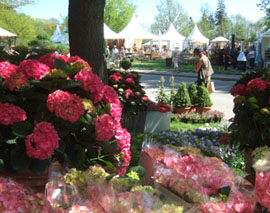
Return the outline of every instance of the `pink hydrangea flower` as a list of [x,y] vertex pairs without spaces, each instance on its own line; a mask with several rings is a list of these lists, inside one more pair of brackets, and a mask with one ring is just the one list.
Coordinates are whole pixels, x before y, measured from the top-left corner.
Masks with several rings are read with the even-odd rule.
[[117,104],[113,104],[115,103],[111,104],[110,114],[111,114],[115,121],[119,124],[121,119],[122,113],[122,108]]
[[114,122],[112,118],[109,114],[105,114],[100,116],[94,119],[95,127],[95,135],[97,140],[105,142],[111,140],[115,133],[115,127]]
[[22,109],[21,108],[14,105],[8,103],[4,103],[4,104],[0,102],[0,124],[7,125],[12,125],[13,123],[21,121],[26,120],[26,112]]
[[131,96],[134,96],[134,94],[132,90],[131,89],[127,89],[126,91],[125,89],[125,94],[124,95],[126,99],[128,99],[130,95]]
[[135,83],[133,79],[131,78],[127,78],[125,81],[125,83],[130,84],[134,84]]
[[59,146],[59,141],[60,139],[57,132],[52,124],[47,122],[41,122],[36,124],[33,133],[30,135],[28,135],[25,142],[27,155],[32,158],[37,158],[35,159],[44,160],[50,158],[54,152],[54,150],[58,148]]
[[227,207],[226,203],[222,202],[218,203],[212,202],[208,202],[206,203],[205,203],[201,205],[201,209],[203,213],[227,213],[229,212],[229,208]]
[[120,106],[121,104],[117,94],[113,88],[109,86],[105,85],[104,88],[103,100],[105,104],[112,104],[112,103],[116,104]]
[[50,72],[50,68],[45,64],[44,64],[37,60],[23,60],[19,66],[19,72],[21,72],[25,74],[28,79],[33,79],[38,80],[42,79],[42,78],[46,73]]
[[47,103],[47,108],[52,112],[56,111],[55,112],[57,117],[61,118],[68,121],[72,123],[76,122],[84,113],[85,111],[82,99],[78,96],[74,94],[70,94],[69,92],[65,92],[61,90],[56,90],[56,91],[52,93],[48,96]]
[[243,84],[238,84],[231,88],[230,92],[232,96],[242,95],[243,96],[247,95],[248,91],[247,92],[247,87]]
[[117,126],[116,129],[116,133],[115,137],[118,143],[118,149],[121,150],[126,149],[130,149],[130,144],[131,136],[129,132],[125,129],[124,130],[121,126]]
[[18,69],[18,66],[12,64],[6,61],[2,61],[1,63],[0,61],[0,76],[4,79],[8,78],[12,75],[16,73]]
[[22,87],[26,87],[28,84],[28,80],[24,73],[15,73],[5,80],[4,85],[10,88],[8,89],[11,91],[13,91],[15,88],[20,89]]
[[80,87],[84,90],[90,92],[90,95],[94,103],[96,103],[102,100],[102,98],[104,90],[104,86],[102,82],[97,75],[92,72],[90,72],[86,70],[83,70],[81,71],[75,75],[74,79],[77,81],[82,82],[82,84]]
[[68,61],[72,66],[73,67],[77,70],[83,70],[92,71],[92,69],[88,63],[84,60],[82,59],[78,56],[73,56],[69,58]]
[[55,55],[51,53],[49,53],[45,55],[40,57],[39,60],[41,62],[45,64],[51,68],[52,69],[54,69],[55,68],[53,59],[56,58],[54,59],[58,59],[64,61],[66,63],[68,63],[68,58],[66,56],[60,55]]
[[109,77],[109,79],[110,81],[117,82],[122,78],[120,74],[120,76],[116,75],[116,73],[112,75]]
[[256,91],[259,92],[264,92],[267,87],[266,82],[263,80],[259,78],[254,78],[256,79],[253,79],[247,83],[247,90],[250,92]]
[[261,205],[269,209],[270,209],[270,172],[266,172],[260,171],[261,172],[257,172],[256,175],[255,191],[256,199]]

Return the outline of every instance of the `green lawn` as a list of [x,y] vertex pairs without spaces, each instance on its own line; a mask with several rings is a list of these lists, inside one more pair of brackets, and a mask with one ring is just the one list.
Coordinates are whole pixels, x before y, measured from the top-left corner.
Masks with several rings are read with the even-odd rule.
[[201,124],[196,124],[186,123],[175,120],[173,122],[172,120],[170,127],[170,131],[183,131],[194,130],[199,128],[202,127],[206,128],[206,127],[210,128],[208,127],[216,127],[220,124],[218,123]]
[[[153,60],[146,60],[142,61],[136,60],[132,62],[132,69],[145,70],[165,71],[173,71],[173,64],[169,67],[166,66],[165,60],[161,59],[157,59]],[[213,65],[214,72],[217,74],[226,74],[230,75],[233,74],[238,75],[242,75],[246,72],[242,72],[228,71],[229,70],[223,71],[218,71],[218,67],[215,65]],[[179,67],[179,71],[182,72],[195,72],[195,70],[194,65],[181,65],[180,63]]]

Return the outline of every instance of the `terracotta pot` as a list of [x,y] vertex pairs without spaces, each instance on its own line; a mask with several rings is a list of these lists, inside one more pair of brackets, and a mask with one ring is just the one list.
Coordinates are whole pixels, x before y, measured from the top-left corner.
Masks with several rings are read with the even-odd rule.
[[195,106],[191,106],[189,112],[196,112],[196,107]]
[[175,107],[174,110],[175,113],[182,114],[190,112],[190,107]]
[[201,114],[211,111],[211,107],[196,107],[196,111]]
[[6,178],[10,178],[18,183],[25,185],[23,186],[29,187],[36,192],[44,192],[45,190],[45,186],[48,181],[48,169],[42,174],[35,174],[30,171],[25,169],[25,170],[18,171],[13,173],[10,173],[5,170],[1,170],[0,172],[0,176],[2,176]]

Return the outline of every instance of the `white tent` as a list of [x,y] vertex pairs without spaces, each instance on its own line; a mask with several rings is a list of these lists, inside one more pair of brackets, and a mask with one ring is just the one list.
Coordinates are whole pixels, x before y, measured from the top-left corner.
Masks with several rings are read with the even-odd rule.
[[119,39],[119,35],[113,31],[104,23],[104,38],[107,39]]
[[2,28],[0,28],[0,38],[16,37],[17,37],[17,35],[10,32]]
[[69,47],[69,37],[66,26],[63,30],[63,32],[53,41],[57,44],[61,44],[67,46],[65,47]]
[[[264,61],[265,59],[265,51],[269,49],[270,49],[270,29],[260,35],[258,39],[257,45],[258,43],[258,46],[260,42],[261,44],[261,55]],[[260,48],[257,48],[257,52],[258,50]],[[258,53],[257,54],[258,56]]]
[[179,33],[177,31],[173,25],[172,22],[169,27],[169,28],[166,33],[159,37],[161,38],[159,38],[163,44],[164,41],[168,41],[168,45],[169,49],[173,50],[178,48],[178,50],[182,50],[184,39],[185,41],[185,37]]
[[135,43],[137,47],[140,47],[142,42],[142,40],[151,40],[158,37],[153,34],[150,33],[143,29],[136,17],[135,18],[134,14],[129,23],[118,35],[119,38],[125,39],[125,47],[128,48],[132,47],[134,43]]
[[188,37],[186,37],[185,41],[185,45],[188,46],[191,44],[192,45],[201,45],[205,44],[208,45],[209,41],[209,39],[202,35],[202,34],[198,28],[196,23],[194,28]]
[[61,37],[61,31],[59,27],[59,25],[57,25],[55,30],[53,34],[50,39],[53,41],[56,41],[57,40],[60,35]]
[[212,40],[210,41],[212,42],[228,42],[229,40],[224,37],[220,36]]

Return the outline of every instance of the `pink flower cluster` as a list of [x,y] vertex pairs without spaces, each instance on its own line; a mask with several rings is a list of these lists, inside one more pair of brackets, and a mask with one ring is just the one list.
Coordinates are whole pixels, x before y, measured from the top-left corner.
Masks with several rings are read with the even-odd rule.
[[27,154],[29,157],[34,158],[41,160],[44,160],[50,158],[54,152],[54,150],[58,148],[59,146],[59,141],[60,139],[56,130],[55,130],[53,125],[47,122],[39,122],[41,123],[37,123],[32,134],[28,135],[25,142]]
[[49,53],[39,58],[39,61],[48,66],[52,69],[54,69],[55,68],[53,59],[56,59],[64,61],[66,63],[68,63],[69,59],[65,56],[61,55],[55,55],[51,53]]
[[71,56],[68,60],[68,61],[72,66],[74,68],[77,70],[86,70],[90,72],[91,70],[92,72],[92,69],[88,63],[84,60],[77,56]]
[[261,205],[269,209],[270,211],[270,172],[259,171],[258,173],[257,171],[256,178],[255,189],[256,199]]
[[16,87],[18,90],[22,87],[26,87],[28,84],[28,80],[24,73],[20,72],[16,73],[12,75],[8,78],[5,80],[4,85],[8,87],[9,87],[10,91],[13,91]]
[[134,84],[136,82],[131,78],[127,78],[125,81],[125,83],[130,84]]
[[1,61],[3,62],[0,62],[0,75],[3,79],[7,79],[8,78],[17,72],[18,68],[18,66],[17,66],[5,61]]
[[113,82],[118,82],[121,78],[122,80],[122,75],[118,72],[116,72],[112,75],[110,75],[109,80]]
[[267,87],[266,82],[263,80],[259,78],[254,78],[256,79],[253,79],[247,83],[247,89],[249,92],[250,93],[254,91],[259,92],[264,92]]
[[113,88],[109,86],[105,85],[104,87],[103,102],[106,104],[116,104],[120,106],[121,106],[121,104],[117,94]]
[[37,60],[25,60],[21,62],[19,66],[19,72],[21,72],[25,74],[28,79],[33,79],[38,80],[42,79],[42,78],[46,73],[50,72],[50,67],[49,67],[45,64],[44,64]]
[[7,103],[1,103],[0,101],[0,124],[5,125],[12,125],[13,123],[21,121],[26,120],[26,112],[22,109],[21,108],[11,104]]
[[56,91],[52,93],[48,96],[47,103],[47,107],[51,112],[55,112],[57,117],[61,118],[68,121],[72,123],[76,122],[84,113],[85,110],[82,101],[82,99],[78,96],[74,94],[60,90],[56,90]]
[[50,213],[56,212],[51,207],[49,203],[46,199],[44,195],[44,194],[39,193],[35,194],[29,194],[24,191],[23,185],[14,182],[2,177],[0,177],[0,212],[6,213],[21,212],[52,212]]
[[128,99],[130,95],[131,96],[134,96],[134,94],[132,90],[131,89],[127,89],[126,91],[125,89],[125,94],[124,95],[126,99]]
[[104,91],[104,86],[102,82],[97,75],[92,72],[90,72],[86,70],[83,70],[81,71],[75,75],[74,79],[77,81],[82,82],[82,84],[80,87],[84,90],[90,92],[91,98],[92,98],[94,103],[96,103],[102,100]]
[[159,111],[163,113],[172,111],[172,110],[171,106],[168,105],[164,103],[157,103],[151,102],[150,107],[150,111]]
[[95,127],[95,135],[97,140],[105,142],[111,140],[115,133],[115,126],[113,118],[108,114],[106,114],[99,116],[94,119]]

